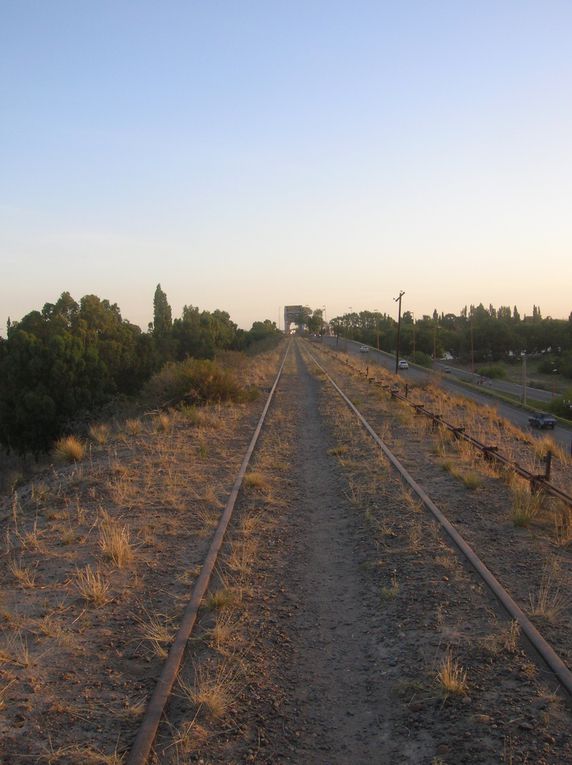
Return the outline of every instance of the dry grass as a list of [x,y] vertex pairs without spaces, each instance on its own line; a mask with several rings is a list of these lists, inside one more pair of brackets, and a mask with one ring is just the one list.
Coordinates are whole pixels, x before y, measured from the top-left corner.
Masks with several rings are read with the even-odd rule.
[[179,678],[179,688],[188,701],[212,717],[222,719],[235,699],[237,690],[236,671],[228,664],[218,664],[215,669],[201,664],[195,668],[195,675],[193,684]]
[[240,595],[235,590],[225,587],[225,588],[217,590],[209,594],[205,602],[206,608],[210,610],[220,610],[234,606],[240,601]]
[[464,695],[468,692],[467,672],[461,665],[458,660],[453,657],[449,650],[443,659],[441,664],[436,674],[436,678],[443,692],[446,696],[453,695]]
[[44,503],[50,495],[50,489],[47,483],[40,481],[39,482],[32,484],[31,494],[31,498],[35,503],[40,504]]
[[516,620],[512,620],[508,625],[499,631],[483,638],[482,643],[484,649],[489,653],[493,655],[498,655],[504,651],[513,654],[517,651],[519,643],[520,633],[520,626]]
[[349,451],[349,447],[345,444],[341,444],[327,450],[327,454],[333,456],[341,456],[345,454]]
[[0,656],[4,656],[5,660],[24,668],[28,668],[31,664],[31,657],[27,639],[23,636],[21,628],[5,637],[5,650],[0,651]]
[[45,547],[43,537],[45,534],[45,530],[38,529],[38,522],[35,518],[33,526],[30,530],[18,534],[18,538],[23,548],[37,552],[45,552]]
[[76,569],[75,583],[80,595],[84,598],[86,602],[95,606],[102,606],[109,602],[108,592],[111,584],[103,578],[101,572],[95,571],[88,565],[84,570]]
[[85,455],[85,447],[75,436],[68,436],[58,440],[55,445],[54,450],[55,456],[66,462],[77,462],[82,460]]
[[209,634],[211,646],[220,653],[224,655],[229,655],[232,651],[232,647],[236,645],[237,639],[240,633],[240,619],[231,612],[225,611],[219,614]]
[[245,474],[244,479],[244,483],[245,487],[252,489],[256,489],[262,491],[268,489],[269,487],[268,481],[265,476],[261,473],[257,471],[252,471]]
[[124,426],[125,431],[130,435],[134,436],[139,435],[142,431],[143,426],[140,419],[130,418],[125,421]]
[[534,592],[529,593],[529,601],[530,605],[529,612],[531,616],[543,618],[550,622],[558,622],[560,617],[567,609],[569,605],[569,599],[563,590],[563,584],[561,581],[561,573],[557,562],[553,562],[545,567],[538,589]]
[[117,752],[106,754],[97,749],[87,746],[76,745],[76,744],[59,747],[54,749],[49,741],[49,748],[41,755],[40,762],[50,765],[56,765],[64,760],[85,765],[123,765],[125,757]]
[[244,575],[250,570],[256,557],[257,545],[256,541],[252,538],[246,538],[241,540],[234,542],[228,559],[228,566],[235,574]]
[[539,513],[542,505],[542,496],[539,494],[533,496],[525,486],[514,486],[512,490],[512,504],[510,517],[515,526],[520,527],[527,527]]
[[34,589],[35,586],[36,574],[14,559],[9,564],[9,569],[12,574],[18,581],[23,588],[28,589]]
[[160,614],[154,615],[146,614],[146,620],[136,619],[139,625],[141,638],[151,644],[154,654],[160,658],[165,658],[168,654],[168,649],[174,638],[175,634],[175,630],[171,622],[167,616]]
[[99,544],[105,556],[112,560],[118,568],[123,568],[129,564],[133,559],[134,554],[132,545],[130,539],[130,533],[127,526],[121,526],[106,513],[103,513],[99,526],[100,535]]
[[100,423],[91,425],[88,432],[91,439],[100,445],[103,445],[107,443],[111,430],[110,426],[105,423]]
[[423,533],[422,528],[420,523],[414,522],[410,527],[408,532],[409,548],[412,552],[417,552],[422,548]]
[[156,417],[154,421],[155,429],[159,432],[168,432],[172,429],[173,423],[172,417],[166,413],[161,413]]
[[391,575],[391,581],[389,586],[385,586],[381,588],[381,595],[382,599],[387,600],[395,599],[398,595],[400,590],[400,586],[397,578],[397,574],[394,570]]

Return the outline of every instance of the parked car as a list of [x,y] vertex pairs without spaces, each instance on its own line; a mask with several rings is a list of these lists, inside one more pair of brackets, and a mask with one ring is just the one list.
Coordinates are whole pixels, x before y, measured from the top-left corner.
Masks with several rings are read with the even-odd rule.
[[366,345],[361,345],[359,350],[360,350],[361,353],[368,353],[369,351],[369,347]]
[[407,360],[401,359],[398,363],[398,368],[401,369],[408,369],[409,367]]
[[528,418],[529,423],[531,427],[536,427],[540,429],[549,428],[553,430],[556,424],[556,419],[552,416],[546,413],[542,412],[536,412]]

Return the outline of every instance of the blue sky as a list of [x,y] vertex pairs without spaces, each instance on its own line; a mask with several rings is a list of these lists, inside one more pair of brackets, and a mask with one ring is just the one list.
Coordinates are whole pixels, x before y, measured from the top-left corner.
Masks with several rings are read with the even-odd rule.
[[0,327],[68,291],[76,298],[92,292],[119,304],[125,317],[144,327],[152,317],[152,293],[160,281],[177,316],[184,303],[228,310],[241,327],[268,317],[276,320],[283,304],[326,305],[329,317],[352,309],[396,310],[392,298],[405,289],[404,310],[456,312],[467,303],[517,304],[522,314],[540,304],[543,314],[566,318],[572,309],[572,46],[572,6],[567,2],[248,2],[162,2],[2,0],[0,4],[0,249],[3,276],[0,286]]

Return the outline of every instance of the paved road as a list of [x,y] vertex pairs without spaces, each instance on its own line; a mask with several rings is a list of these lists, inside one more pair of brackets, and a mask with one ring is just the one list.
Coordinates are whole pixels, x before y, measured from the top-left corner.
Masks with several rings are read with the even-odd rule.
[[[479,374],[456,368],[440,362],[435,362],[433,368],[434,370],[473,384],[478,384],[484,380],[487,387],[499,392],[519,397],[522,397],[523,386],[513,382],[507,381],[484,378]],[[526,390],[527,399],[531,404],[535,401],[550,402],[554,395],[549,391],[527,386]]]
[[[494,406],[501,415],[528,433],[541,438],[548,433],[569,453],[572,449],[572,427],[558,424],[554,431],[540,431],[530,428],[528,422],[529,412],[494,398],[495,389],[487,385],[488,389],[492,395],[483,394],[467,388],[453,379],[451,375],[442,375],[415,365],[410,365],[409,370],[400,370],[399,374],[405,382],[409,380],[417,382],[421,382],[437,374],[443,387],[448,390],[471,399],[485,406]],[[395,372],[395,356],[370,347],[369,354],[360,354],[361,343],[340,338],[338,343],[336,337],[323,337],[325,343],[332,348],[362,357],[370,363],[375,363]]]

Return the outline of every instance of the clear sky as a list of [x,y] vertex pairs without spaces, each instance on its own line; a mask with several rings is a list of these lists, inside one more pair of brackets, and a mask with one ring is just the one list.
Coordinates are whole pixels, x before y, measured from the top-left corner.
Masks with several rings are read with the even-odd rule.
[[544,315],[567,318],[572,308],[572,4],[567,0],[481,0],[339,1],[335,0],[0,0],[0,332],[8,315],[16,319],[69,290],[76,299],[90,292],[118,303],[124,317],[144,327],[152,317],[152,297],[160,281],[177,316],[185,304],[227,310],[241,327],[266,317],[276,320],[284,304],[326,305],[328,319],[351,308],[395,312],[394,296],[404,289],[403,310],[457,312],[466,304],[517,305],[522,315],[539,304]]

